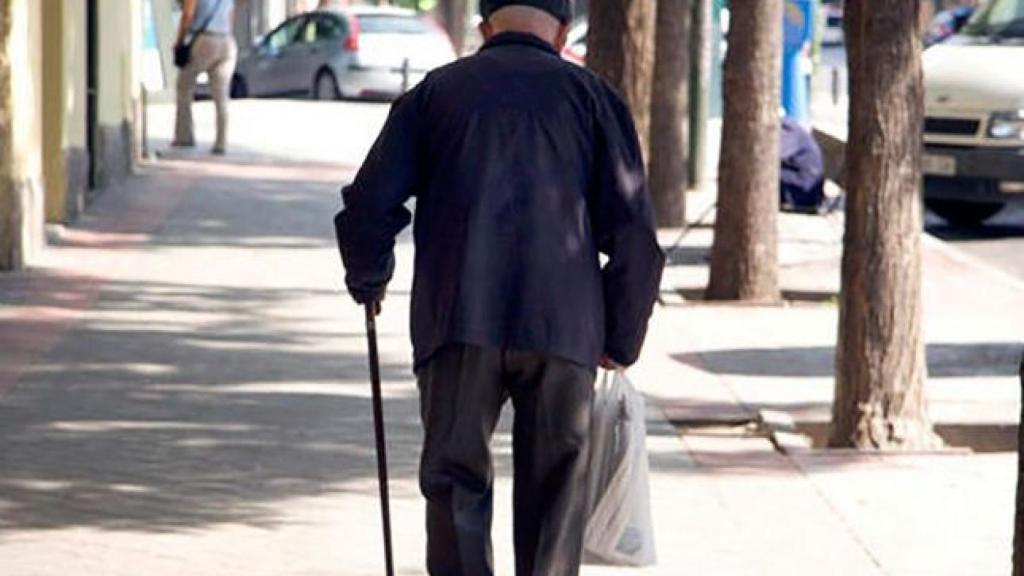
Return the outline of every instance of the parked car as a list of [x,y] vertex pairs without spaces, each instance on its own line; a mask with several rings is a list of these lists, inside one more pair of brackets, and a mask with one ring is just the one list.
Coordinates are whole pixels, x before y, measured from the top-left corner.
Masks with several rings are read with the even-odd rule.
[[924,191],[926,206],[953,224],[977,225],[999,212],[1007,202],[1024,200],[1024,73],[1024,0],[992,0],[974,16],[958,35],[925,51],[924,62],[926,100],[924,174]]
[[432,21],[410,10],[385,7],[361,6],[336,10],[317,11],[290,18],[264,37],[237,65],[231,87],[232,97],[306,95],[321,100],[348,98],[390,99],[396,97],[419,82],[431,70],[455,60],[456,56],[451,42],[446,33]]

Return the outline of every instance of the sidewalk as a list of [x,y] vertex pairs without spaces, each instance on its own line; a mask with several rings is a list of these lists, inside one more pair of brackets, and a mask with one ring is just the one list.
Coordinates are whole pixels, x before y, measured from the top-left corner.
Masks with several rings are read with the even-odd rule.
[[[262,142],[252,122],[284,123],[273,102],[248,101],[236,109],[236,122],[249,133],[225,161],[213,161],[200,152],[171,154],[96,203],[81,224],[57,234],[39,270],[0,277],[0,573],[13,575],[375,575],[383,573],[361,310],[340,293],[341,273],[330,224],[340,183],[351,176],[383,110],[296,102],[288,111],[324,127],[310,140]],[[786,215],[781,220],[782,285],[806,301],[783,307],[712,305],[688,300],[705,285],[710,229],[698,228],[671,252],[663,290],[667,304],[655,312],[644,358],[630,375],[649,397],[649,444],[659,565],[642,571],[586,567],[584,575],[1002,575],[1008,573],[1016,461],[999,436],[1018,416],[1016,368],[1024,332],[1014,313],[1024,307],[1024,286],[958,256],[936,241],[926,241],[926,327],[931,375],[928,391],[934,418],[957,433],[986,431],[995,452],[883,455],[805,450],[784,454],[745,424],[764,408],[784,411],[811,428],[828,420],[841,221]],[[399,244],[399,270],[379,324],[386,399],[398,574],[423,574],[423,508],[416,481],[420,434],[407,331],[412,249],[408,235]],[[512,575],[509,414],[495,436],[497,479],[494,539],[498,574]],[[328,140],[336,126],[363,126],[335,148]],[[709,197],[694,195],[690,213],[698,215]]]
[[[792,300],[786,307],[758,307],[676,301],[656,313],[645,359],[635,372],[666,417],[681,426],[687,452],[697,463],[705,485],[715,486],[722,507],[712,517],[724,516],[751,532],[749,538],[736,538],[737,554],[744,557],[744,568],[724,573],[791,574],[1008,574],[1016,467],[1015,436],[1020,403],[1017,369],[1024,337],[1024,327],[1006,317],[1024,303],[1024,283],[968,259],[934,239],[925,238],[925,327],[930,375],[927,390],[933,419],[952,448],[948,453],[869,455],[841,451],[797,450],[782,456],[768,439],[729,423],[753,420],[760,410],[781,411],[794,419],[802,430],[821,433],[830,417],[842,228],[841,218],[780,215],[781,284]],[[698,227],[672,253],[663,288],[667,301],[678,293],[693,297],[708,282],[704,258],[710,248],[711,229]],[[713,200],[705,194],[691,197],[691,214],[698,214]],[[676,240],[666,233],[665,244]]]

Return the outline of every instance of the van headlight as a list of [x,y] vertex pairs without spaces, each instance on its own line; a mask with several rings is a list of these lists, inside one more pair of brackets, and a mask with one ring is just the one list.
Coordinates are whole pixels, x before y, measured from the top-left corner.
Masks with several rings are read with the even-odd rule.
[[1024,139],[1024,109],[1020,110],[1007,112],[999,112],[992,114],[989,125],[988,134],[991,138],[1000,139]]

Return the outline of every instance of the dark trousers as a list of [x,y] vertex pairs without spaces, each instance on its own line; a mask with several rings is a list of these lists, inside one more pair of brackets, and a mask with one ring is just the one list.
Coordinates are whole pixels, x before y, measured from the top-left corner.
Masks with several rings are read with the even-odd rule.
[[491,539],[493,470],[490,441],[505,401],[511,397],[515,413],[513,428],[513,477],[514,539],[517,576],[574,576],[578,574],[582,551],[589,429],[595,371],[567,361],[534,353],[501,350],[465,345],[449,345],[436,353],[417,371],[425,436],[420,473],[420,487],[427,500],[428,570],[432,576],[489,576],[493,574]]

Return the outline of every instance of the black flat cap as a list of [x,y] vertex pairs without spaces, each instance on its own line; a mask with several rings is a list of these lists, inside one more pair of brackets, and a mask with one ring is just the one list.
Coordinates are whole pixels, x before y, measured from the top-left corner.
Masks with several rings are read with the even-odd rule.
[[480,8],[481,16],[486,20],[495,12],[504,7],[515,5],[520,5],[533,7],[547,12],[553,15],[563,24],[568,24],[572,17],[571,0],[480,0]]

